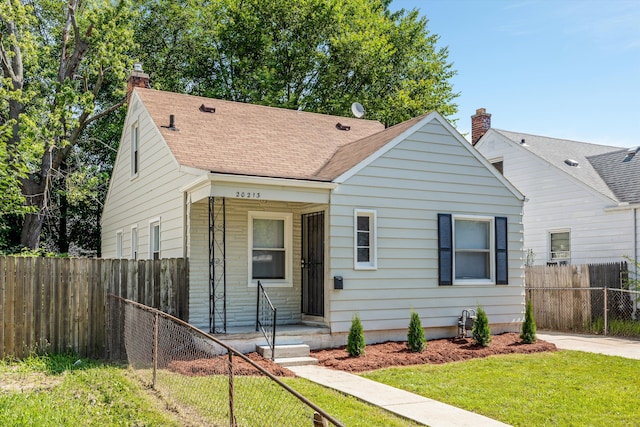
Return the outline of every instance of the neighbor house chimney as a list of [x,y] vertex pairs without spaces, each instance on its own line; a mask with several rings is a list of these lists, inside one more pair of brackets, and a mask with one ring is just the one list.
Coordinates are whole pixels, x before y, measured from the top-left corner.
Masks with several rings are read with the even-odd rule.
[[471,116],[472,131],[472,137],[471,139],[472,145],[475,145],[482,136],[490,129],[491,125],[491,114],[487,114],[485,108],[480,108],[476,110],[476,115]]
[[134,69],[129,76],[128,80],[127,91],[127,102],[128,102],[132,92],[135,87],[146,88],[150,88],[150,82],[149,75],[143,72],[142,65],[141,63],[134,63]]

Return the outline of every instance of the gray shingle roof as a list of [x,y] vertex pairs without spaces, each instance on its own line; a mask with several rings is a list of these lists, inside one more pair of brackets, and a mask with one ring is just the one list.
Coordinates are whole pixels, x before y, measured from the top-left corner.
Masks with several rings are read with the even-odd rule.
[[598,155],[590,156],[587,158],[594,168],[620,201],[632,204],[636,203],[640,203],[640,152],[630,157],[627,156],[628,150],[624,149]]
[[[614,178],[609,182],[604,179],[599,172],[589,160],[589,158],[613,152],[620,152],[621,147],[616,147],[548,137],[493,129],[495,131],[525,148],[537,156],[571,176],[577,179],[603,195],[615,201],[626,201],[619,198],[612,186]],[[568,159],[578,161],[578,167],[570,166],[564,162]],[[526,144],[520,144],[523,139]],[[601,169],[607,167],[603,164]]]

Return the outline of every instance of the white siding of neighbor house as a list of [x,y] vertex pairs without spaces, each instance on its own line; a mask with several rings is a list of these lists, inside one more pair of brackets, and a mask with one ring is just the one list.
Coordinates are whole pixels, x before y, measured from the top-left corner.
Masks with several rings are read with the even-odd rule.
[[[480,305],[486,310],[491,324],[509,325],[515,331],[522,320],[524,308],[522,230],[521,216],[522,202],[480,161],[440,123],[433,119],[419,130],[350,177],[333,192],[330,207],[330,250],[331,266],[330,277],[338,275],[344,278],[344,290],[330,290],[330,322],[332,333],[349,331],[353,314],[358,313],[366,331],[403,330],[406,335],[411,309],[419,314],[424,328],[455,328],[462,310]],[[508,217],[509,285],[464,285],[438,286],[438,254],[437,217],[439,213],[476,215],[493,217],[504,216]],[[354,209],[369,209],[377,211],[377,270],[354,270]]]
[[[301,322],[301,213],[321,210],[325,207],[306,204],[258,200],[246,200],[226,198],[226,240],[227,326],[232,328],[255,325],[257,288],[249,285],[248,274],[248,211],[257,211],[293,213],[292,223],[293,233],[292,261],[293,265],[293,287],[268,286],[266,289],[270,299],[277,309],[278,324],[293,324]],[[208,331],[209,323],[208,240],[208,200],[191,204],[190,211],[189,229],[190,243],[189,247],[190,269],[190,314],[189,323]]]
[[[137,225],[138,235],[138,259],[149,259],[150,222],[156,219],[160,219],[160,254],[161,258],[183,257],[183,238],[184,232],[183,195],[178,189],[187,183],[193,181],[194,176],[180,171],[177,163],[161,136],[159,132],[134,92],[131,99],[130,107],[125,120],[123,132],[102,216],[102,256],[106,258],[116,257],[116,230],[123,230],[123,257],[127,258],[131,257],[131,227]],[[139,171],[136,177],[131,176],[131,125],[137,121],[139,129]]]
[[478,151],[488,159],[503,158],[504,175],[526,196],[523,219],[525,250],[531,249],[534,254],[534,265],[545,265],[550,259],[550,249],[549,232],[556,230],[570,230],[571,248],[571,264],[614,262],[624,261],[624,256],[633,256],[633,213],[631,209],[605,209],[616,205],[614,201],[596,192],[586,185],[528,151],[526,147],[516,146],[501,136],[493,134],[478,146]]

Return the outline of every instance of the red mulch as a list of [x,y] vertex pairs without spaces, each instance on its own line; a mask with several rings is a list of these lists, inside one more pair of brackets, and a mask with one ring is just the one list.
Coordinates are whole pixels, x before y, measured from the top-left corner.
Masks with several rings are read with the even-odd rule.
[[[554,344],[539,340],[532,344],[522,344],[518,333],[508,333],[493,336],[489,348],[476,345],[472,339],[458,339],[454,338],[430,340],[422,353],[415,353],[408,350],[405,342],[389,342],[367,345],[363,356],[349,358],[345,346],[337,348],[312,351],[311,356],[318,359],[320,365],[349,372],[363,372],[393,366],[402,366],[431,363],[439,364],[503,354],[519,353],[524,354],[558,350]],[[227,375],[228,357],[222,356],[209,359],[199,359],[191,361],[173,361],[169,363],[168,370],[190,376]],[[275,376],[295,377],[294,372],[279,366],[256,353],[250,353],[245,355]],[[234,375],[262,375],[259,371],[236,355],[234,359]]]
[[439,364],[503,354],[519,353],[523,354],[558,350],[554,344],[539,340],[532,344],[522,344],[518,333],[508,333],[493,336],[489,347],[483,347],[475,344],[474,340],[465,338],[459,339],[453,338],[432,340],[428,341],[425,350],[420,353],[415,353],[408,350],[405,342],[389,342],[367,345],[365,349],[365,354],[358,357],[349,357],[345,346],[335,349],[313,351],[311,355],[319,360],[319,364],[333,369],[351,372],[363,372],[393,366],[404,366],[420,364]]
[[[228,375],[228,364],[229,360],[227,355],[223,355],[206,359],[200,359],[189,361],[173,361],[168,364],[168,369],[173,372],[179,373],[183,375],[192,376],[223,375]],[[272,374],[281,377],[296,377],[293,372],[276,364],[272,361],[264,358],[257,353],[254,352],[244,355]],[[238,356],[233,356],[234,375],[245,376],[256,376],[263,375],[259,370]]]

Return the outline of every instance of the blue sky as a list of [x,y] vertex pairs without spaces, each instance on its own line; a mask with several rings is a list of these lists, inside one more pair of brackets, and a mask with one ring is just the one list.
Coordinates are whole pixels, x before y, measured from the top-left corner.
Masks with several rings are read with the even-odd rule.
[[438,47],[449,47],[449,59],[458,73],[453,79],[454,91],[461,93],[456,101],[459,108],[456,126],[461,133],[470,132],[470,118],[477,108],[486,108],[492,115],[492,127],[500,129],[623,147],[640,146],[640,1],[635,0],[392,0],[391,10],[419,8],[421,15],[427,16],[429,32],[440,35]]

